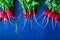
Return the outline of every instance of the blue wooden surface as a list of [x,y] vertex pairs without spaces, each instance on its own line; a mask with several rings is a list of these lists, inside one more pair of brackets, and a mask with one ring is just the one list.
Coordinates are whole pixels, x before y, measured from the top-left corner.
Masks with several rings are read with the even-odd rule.
[[[53,30],[51,23],[51,18],[46,28],[44,30],[42,25],[42,27],[41,27],[36,23],[33,16],[32,17],[32,31],[30,25],[28,22],[30,20],[27,20],[24,30],[22,32],[21,30],[24,26],[23,27],[24,21],[23,15],[21,15],[21,16],[18,20],[18,33],[16,34],[15,30],[15,26],[13,25],[7,20],[7,24],[4,26],[3,20],[1,21],[0,22],[0,40],[56,40],[60,38],[60,34],[58,30],[58,23],[57,26],[55,26]],[[15,5],[14,9],[15,7],[14,12],[14,16],[18,16],[17,17],[21,14],[21,7],[18,1],[19,0],[16,0]],[[41,15],[43,11],[46,7],[47,6],[43,5],[42,6],[36,9],[36,18]],[[41,21],[42,21],[44,16],[43,16],[38,20],[41,25]],[[14,23],[17,19],[13,19]],[[45,0],[43,0],[43,1],[44,1]]]

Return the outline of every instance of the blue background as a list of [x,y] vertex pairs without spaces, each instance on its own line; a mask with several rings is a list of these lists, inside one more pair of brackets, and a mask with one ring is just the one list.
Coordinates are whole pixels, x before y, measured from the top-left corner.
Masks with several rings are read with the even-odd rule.
[[[60,36],[59,25],[57,23],[56,27],[55,25],[53,30],[51,23],[51,19],[50,19],[48,24],[46,28],[44,30],[42,25],[41,28],[35,21],[33,15],[31,19],[32,19],[32,31],[29,23],[29,20],[27,20],[25,27],[22,31],[21,29],[24,27],[23,23],[24,25],[24,20],[23,15],[21,15],[21,7],[18,1],[19,0],[16,0],[14,7],[14,16],[17,17],[20,15],[22,16],[18,17],[20,18],[12,19],[14,24],[18,19],[18,25],[17,23],[18,27],[18,33],[16,35],[15,28],[15,24],[13,25],[7,20],[6,24],[7,23],[5,26],[3,21],[4,20],[0,21],[0,40],[59,40]],[[41,15],[44,9],[48,7],[45,5],[41,5],[41,7],[38,7],[36,10],[36,18]],[[44,19],[42,18],[46,16],[43,16],[39,19],[38,20],[41,25],[41,21]],[[46,0],[41,0],[44,1]],[[1,9],[1,8],[0,7],[0,9]]]

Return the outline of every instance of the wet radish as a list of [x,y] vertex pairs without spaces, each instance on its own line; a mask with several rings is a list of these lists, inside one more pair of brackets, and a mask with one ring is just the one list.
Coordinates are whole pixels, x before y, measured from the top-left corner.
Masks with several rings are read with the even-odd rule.
[[0,22],[2,19],[2,13],[0,11]]
[[8,18],[12,17],[12,13],[10,9],[6,10],[6,11]]
[[[34,15],[34,19],[36,23],[42,27],[40,23],[37,21],[36,16],[36,11],[35,13],[36,10],[34,9],[42,4],[40,0],[36,1],[34,0],[30,1],[32,0],[28,1],[29,2],[22,0],[24,1],[20,0],[19,1],[20,3],[23,10],[22,9],[22,14],[23,14],[25,19],[30,19],[32,15],[33,17]],[[29,23],[31,24],[31,20]],[[31,2],[31,3],[30,4],[30,2]],[[25,11],[25,12],[24,13],[24,11]]]
[[59,19],[59,18],[58,14],[56,13],[54,20],[55,20],[55,27],[57,23]]
[[31,15],[36,14],[35,10],[32,10],[31,13]]
[[8,18],[7,14],[5,12],[4,17],[4,25],[5,25]]
[[29,14],[25,13],[27,14],[24,14],[24,17],[25,19],[29,17]]
[[1,21],[4,15],[4,11],[2,11],[4,10],[0,11],[0,19]]

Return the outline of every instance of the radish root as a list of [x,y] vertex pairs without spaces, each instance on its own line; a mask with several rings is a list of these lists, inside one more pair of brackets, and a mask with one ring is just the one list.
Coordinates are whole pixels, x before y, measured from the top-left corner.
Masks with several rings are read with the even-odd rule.
[[37,21],[35,14],[34,15],[34,19],[37,24],[41,27],[43,26]]

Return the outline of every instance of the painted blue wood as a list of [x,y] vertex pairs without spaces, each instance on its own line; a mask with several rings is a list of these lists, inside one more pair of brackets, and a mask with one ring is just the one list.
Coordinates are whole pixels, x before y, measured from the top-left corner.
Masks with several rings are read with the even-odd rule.
[[[17,17],[16,19],[12,19],[14,23],[15,22],[16,22],[17,19],[18,19],[18,32],[16,35],[15,28],[15,24],[13,25],[7,20],[6,24],[7,23],[5,26],[2,19],[2,21],[0,21],[0,40],[56,40],[60,38],[60,34],[58,30],[58,23],[56,27],[55,25],[53,30],[51,23],[51,21],[53,19],[50,19],[48,24],[46,28],[44,29],[43,30],[43,26],[39,26],[35,21],[33,15],[31,19],[32,19],[32,29],[31,31],[31,27],[29,23],[29,19],[28,18],[24,29],[22,30],[21,30],[24,26],[24,20],[23,15],[22,15],[21,14],[21,7],[18,1],[19,0],[16,0],[14,7],[14,16],[15,16],[20,18],[19,19]],[[36,18],[41,15],[44,9],[48,7],[44,5],[43,5],[42,6],[37,8],[36,11]],[[45,16],[43,15],[39,20],[38,18],[38,22],[41,24],[42,21]],[[20,14],[21,16],[19,17],[19,16]],[[43,0],[43,1],[44,1],[45,0]]]

